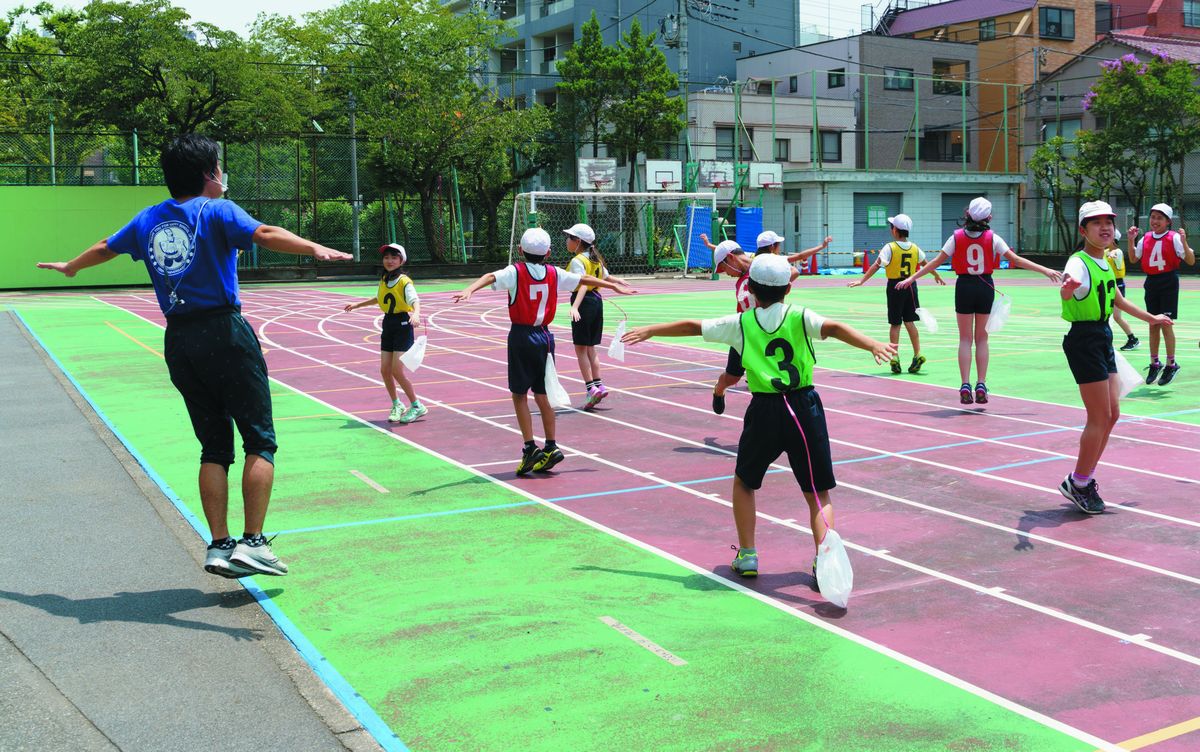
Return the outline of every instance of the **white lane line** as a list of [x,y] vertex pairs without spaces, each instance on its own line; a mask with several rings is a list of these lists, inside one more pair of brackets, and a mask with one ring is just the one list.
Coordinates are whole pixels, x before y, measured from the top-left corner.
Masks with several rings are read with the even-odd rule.
[[677,666],[687,665],[687,662],[634,630],[609,616],[601,616],[600,620],[642,647],[671,664]]
[[349,470],[350,474],[354,476],[375,490],[380,493],[389,493],[389,490],[385,487],[376,482],[358,470]]

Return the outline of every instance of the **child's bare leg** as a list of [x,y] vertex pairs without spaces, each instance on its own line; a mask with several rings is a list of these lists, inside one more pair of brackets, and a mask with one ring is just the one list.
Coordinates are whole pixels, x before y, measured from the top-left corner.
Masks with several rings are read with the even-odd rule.
[[1112,375],[1106,380],[1078,385],[1086,412],[1086,423],[1081,435],[1075,473],[1080,476],[1090,476],[1096,467],[1107,443],[1108,437],[1119,416],[1118,398],[1119,394],[1119,382],[1116,375]]
[[[814,546],[818,548],[830,526],[835,526],[834,511],[830,503],[828,491],[819,491],[815,495],[810,492],[804,492],[804,497],[809,507],[810,515],[810,527],[813,532]],[[819,497],[823,510],[816,504]]]
[[920,354],[920,343],[918,330],[914,322],[909,321],[904,323],[904,326],[908,334],[913,350],[913,356],[915,357]]
[[[556,415],[554,410],[550,403],[546,394],[539,394],[535,393],[534,398],[540,412],[542,421],[545,440],[548,442],[554,441],[556,436]],[[527,440],[531,439],[531,436],[525,439]]]
[[976,368],[978,382],[986,382],[989,357],[989,335],[986,329],[989,315],[976,315],[975,320],[975,330],[974,335]]
[[417,401],[414,389],[401,360],[397,357],[394,363],[394,369],[393,373],[395,381],[401,388],[411,404]]
[[380,368],[380,372],[386,389],[392,402],[396,402],[397,396],[396,385],[393,373],[394,373],[393,362],[398,360],[398,354],[393,352],[381,351]]
[[590,366],[593,379],[598,381],[602,379],[600,371],[600,363],[595,346],[587,346],[587,356]]
[[755,548],[756,509],[755,496],[755,491],[747,486],[735,474],[732,497],[734,519],[739,548]]
[[511,395],[518,424],[522,437],[525,442],[533,441],[532,420],[526,394],[514,394]]
[[1159,328],[1162,332],[1165,348],[1165,353],[1168,360],[1174,359],[1175,355],[1176,338],[1173,326],[1160,326]]
[[1129,324],[1125,320],[1120,309],[1114,309],[1112,316],[1112,320],[1118,324],[1118,325],[1127,337],[1133,336],[1132,330]]
[[589,347],[584,345],[575,345],[574,347],[580,369],[581,375],[585,383],[590,383],[594,378],[592,364],[592,359],[588,354]]
[[959,334],[958,363],[960,370],[961,383],[970,383],[971,352],[973,343],[974,324],[975,314],[956,314]]
[[[890,325],[889,332],[889,342],[898,346],[899,344],[899,337],[900,325]],[[897,359],[899,356],[897,353]]]
[[1150,343],[1149,345],[1151,361],[1158,359],[1161,325],[1151,324],[1149,327],[1149,337]]

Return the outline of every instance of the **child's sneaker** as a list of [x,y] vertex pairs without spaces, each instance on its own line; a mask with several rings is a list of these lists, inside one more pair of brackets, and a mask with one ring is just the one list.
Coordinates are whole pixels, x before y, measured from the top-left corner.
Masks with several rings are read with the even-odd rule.
[[918,374],[921,368],[927,361],[924,355],[919,355],[913,358],[912,362],[908,368],[908,372],[911,374]]
[[984,404],[988,403],[988,390],[983,382],[976,383],[974,399],[976,404]]
[[714,393],[712,397],[712,409],[715,414],[720,415],[724,413],[726,406],[725,396]]
[[389,415],[388,420],[389,423],[399,423],[405,411],[404,405],[398,401],[394,402]]
[[522,456],[521,460],[516,470],[517,476],[525,475],[534,470],[535,466],[544,459],[545,453],[535,445],[531,448],[524,450]]
[[417,403],[413,403],[400,417],[398,423],[407,424],[412,422],[428,413],[428,409],[423,404]]
[[1163,386],[1167,385],[1172,381],[1176,374],[1180,370],[1180,366],[1176,363],[1169,363],[1163,370],[1161,376],[1158,381],[1158,384]]
[[270,541],[261,534],[245,537],[239,540],[230,558],[230,562],[250,569],[257,574],[280,576],[288,575],[288,567],[272,551],[269,545]]
[[589,410],[593,408],[597,405],[601,398],[598,388],[590,387],[587,390],[587,398],[583,410]]
[[1069,474],[1059,487],[1060,493],[1069,500],[1082,512],[1089,514],[1102,514],[1105,510],[1104,503],[1098,494],[1098,489],[1095,479],[1090,480],[1087,486],[1080,488],[1074,484]]
[[230,561],[230,558],[236,547],[237,543],[233,538],[228,537],[221,541],[215,541],[207,547],[206,558],[203,568],[211,574],[233,579],[255,574],[254,571]]
[[1140,343],[1139,338],[1132,334],[1127,336],[1127,341],[1119,349],[1122,351],[1129,351],[1135,349]]
[[900,360],[898,358],[894,358],[889,361],[890,368],[893,374],[899,374],[902,372],[902,368]]
[[731,569],[737,574],[743,577],[756,577],[758,573],[758,559],[756,549],[751,549],[739,548],[737,555],[731,564]]
[[965,382],[960,388],[960,400],[961,404],[972,404],[974,400],[970,384]]
[[597,397],[596,400],[597,404],[606,397],[608,396],[609,392],[605,386],[601,383],[596,386]]
[[1154,384],[1163,368],[1163,365],[1159,362],[1156,361],[1151,363],[1147,371],[1146,384]]
[[566,458],[559,448],[556,447],[550,450],[542,452],[543,458],[533,466],[533,472],[547,472]]

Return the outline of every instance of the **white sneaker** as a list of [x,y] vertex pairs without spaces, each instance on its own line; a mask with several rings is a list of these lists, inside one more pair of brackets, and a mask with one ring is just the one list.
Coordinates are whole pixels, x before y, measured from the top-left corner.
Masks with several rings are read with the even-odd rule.
[[255,571],[230,561],[230,558],[236,547],[236,543],[232,538],[228,538],[224,541],[212,544],[207,547],[207,556],[203,566],[206,571],[212,574],[233,579],[255,574]]
[[397,400],[393,405],[389,415],[388,422],[393,423],[400,423],[405,409],[401,403]]
[[423,404],[413,404],[399,417],[399,422],[403,424],[407,424],[412,422],[428,413],[428,409]]
[[250,569],[256,574],[283,576],[288,573],[288,568],[272,551],[266,538],[261,535],[240,539],[229,558],[230,563],[240,565]]

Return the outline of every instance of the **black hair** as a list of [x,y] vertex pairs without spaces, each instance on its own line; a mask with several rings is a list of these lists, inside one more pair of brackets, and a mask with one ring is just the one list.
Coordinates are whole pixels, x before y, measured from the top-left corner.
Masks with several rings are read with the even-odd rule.
[[902,240],[907,240],[909,234],[909,230],[904,230],[897,228],[893,225],[893,228]]
[[761,307],[765,307],[773,304],[782,301],[790,289],[790,285],[776,286],[770,286],[759,283],[750,278],[749,283],[750,291],[758,302]]
[[170,194],[174,198],[200,195],[204,189],[206,181],[214,175],[218,167],[219,145],[211,138],[197,134],[185,134],[172,140],[160,155],[160,165]]
[[970,217],[969,214],[964,214],[964,217],[959,221],[959,226],[968,231],[975,232],[983,232],[991,228],[988,220],[976,220]]
[[526,262],[540,265],[544,265],[546,262],[546,255],[536,255],[522,251],[523,257]]

